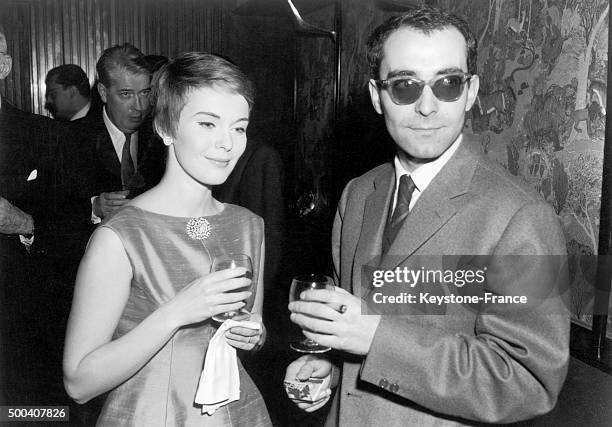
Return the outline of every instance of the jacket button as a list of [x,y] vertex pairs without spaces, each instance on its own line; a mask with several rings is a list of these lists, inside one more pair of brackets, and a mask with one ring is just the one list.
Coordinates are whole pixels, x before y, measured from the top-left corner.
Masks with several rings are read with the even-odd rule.
[[399,389],[399,387],[397,383],[392,383],[389,388],[390,391],[396,394]]
[[387,379],[384,378],[379,381],[379,386],[382,388],[386,389],[388,387],[389,383]]

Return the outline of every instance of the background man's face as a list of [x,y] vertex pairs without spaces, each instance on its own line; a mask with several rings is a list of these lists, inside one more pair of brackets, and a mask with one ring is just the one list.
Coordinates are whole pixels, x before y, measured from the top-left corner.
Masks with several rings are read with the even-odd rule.
[[147,74],[137,74],[131,73],[125,70],[116,70],[111,73],[111,85],[107,87],[100,83],[98,89],[102,100],[105,104],[107,114],[114,125],[124,133],[131,133],[137,130],[147,116],[150,110],[150,105],[148,97],[150,90],[150,83],[151,77]]
[[56,78],[52,78],[46,83],[45,102],[45,108],[52,114],[55,119],[64,120],[70,120],[72,116],[76,113],[74,105],[74,96],[77,89],[73,86],[68,86],[66,87],[56,82]]
[[[424,87],[421,97],[414,104],[398,105],[393,102],[387,90],[379,90],[374,82],[370,80],[370,93],[374,107],[378,113],[384,115],[386,126],[398,149],[400,160],[411,159],[416,163],[426,162],[435,159],[445,152],[461,133],[464,125],[465,112],[469,110],[474,103],[478,90],[478,76],[472,78],[470,85],[466,85],[460,98],[452,102],[439,101],[428,86]],[[408,28],[402,28],[390,35],[383,47],[383,58],[380,68],[380,78],[385,79],[391,74],[401,72],[425,81],[452,72],[467,72],[467,52],[466,41],[459,31],[453,26],[427,34]]]
[[7,44],[6,39],[4,33],[0,32],[0,80],[6,78],[10,72],[12,67],[12,59],[10,55],[8,55]]

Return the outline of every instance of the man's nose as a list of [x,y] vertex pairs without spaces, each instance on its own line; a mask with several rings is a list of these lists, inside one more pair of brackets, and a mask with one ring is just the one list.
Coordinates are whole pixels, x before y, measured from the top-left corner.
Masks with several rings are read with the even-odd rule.
[[142,111],[145,109],[143,100],[138,96],[136,96],[133,108],[137,111]]
[[431,88],[427,85],[425,85],[421,94],[421,95],[415,104],[416,111],[420,114],[424,116],[428,116],[438,111],[439,101],[434,94]]

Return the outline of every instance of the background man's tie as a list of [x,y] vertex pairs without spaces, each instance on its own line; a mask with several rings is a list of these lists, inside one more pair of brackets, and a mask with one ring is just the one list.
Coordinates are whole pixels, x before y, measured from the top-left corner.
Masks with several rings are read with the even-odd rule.
[[131,141],[131,134],[125,133],[126,140],[125,141],[122,152],[121,167],[121,177],[123,188],[124,190],[129,188],[135,172],[135,169],[130,149]]

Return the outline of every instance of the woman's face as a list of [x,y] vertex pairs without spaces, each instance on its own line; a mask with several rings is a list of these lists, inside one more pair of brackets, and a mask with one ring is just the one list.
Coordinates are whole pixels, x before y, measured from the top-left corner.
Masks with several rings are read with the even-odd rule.
[[220,87],[203,87],[192,91],[188,96],[186,103],[181,112],[175,138],[172,139],[175,156],[181,168],[193,179],[205,185],[218,185],[225,181],[233,169],[237,161],[244,151],[246,144],[246,132],[249,116],[249,105],[244,97]]

